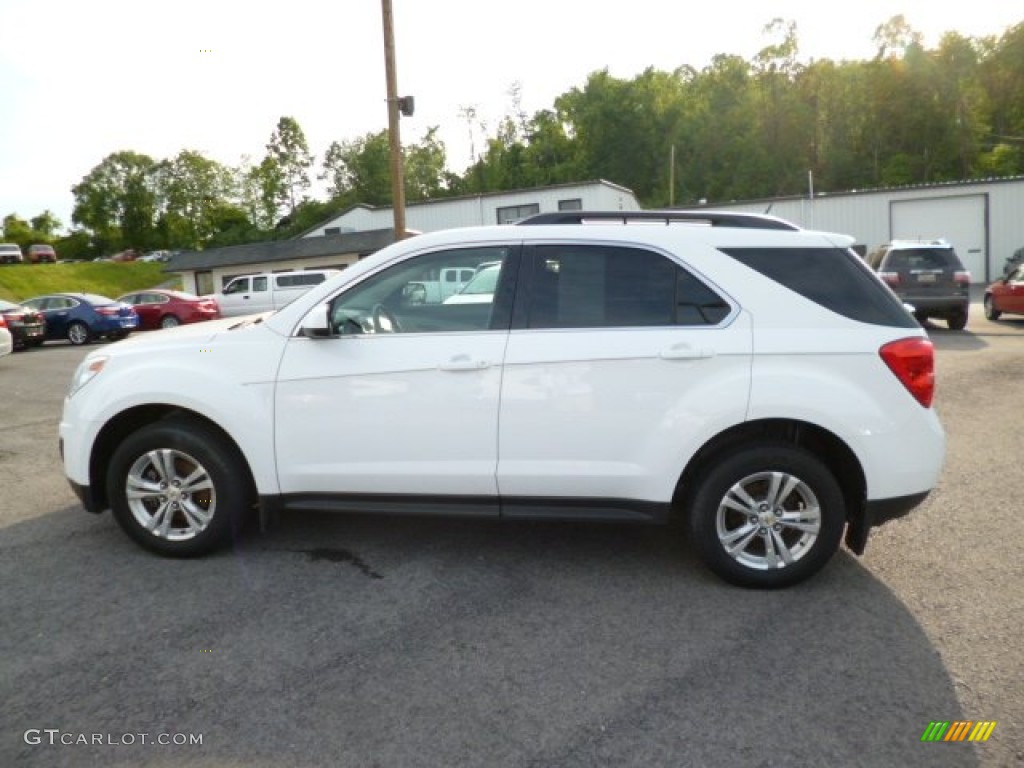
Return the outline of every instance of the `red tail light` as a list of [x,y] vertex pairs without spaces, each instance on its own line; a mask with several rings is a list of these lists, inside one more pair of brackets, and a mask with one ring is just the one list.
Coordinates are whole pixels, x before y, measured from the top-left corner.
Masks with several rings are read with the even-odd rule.
[[115,307],[105,307],[97,307],[96,310],[99,314],[110,317],[118,316],[119,310]]
[[953,278],[954,282],[958,284],[970,284],[971,280],[971,276],[969,271],[955,271]]
[[932,405],[935,387],[934,364],[934,348],[932,342],[923,338],[915,337],[895,341],[881,347],[879,353],[883,360],[909,392],[926,408]]
[[0,314],[0,328],[4,328],[8,325],[7,324],[3,314]]
[[879,271],[878,275],[883,281],[890,285],[898,285],[900,282],[900,277],[898,272]]

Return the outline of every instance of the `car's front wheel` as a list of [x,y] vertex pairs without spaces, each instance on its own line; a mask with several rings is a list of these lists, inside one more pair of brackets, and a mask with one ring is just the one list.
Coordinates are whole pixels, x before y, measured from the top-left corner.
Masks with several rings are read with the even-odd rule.
[[67,337],[72,345],[79,346],[87,344],[91,339],[91,334],[88,328],[84,323],[76,321],[70,324],[67,330]]
[[1002,313],[996,308],[993,296],[990,294],[986,294],[983,301],[985,318],[991,321],[997,321],[1000,317]]
[[127,534],[142,546],[164,555],[183,557],[202,555],[226,545],[241,529],[252,506],[253,495],[247,480],[248,474],[237,450],[217,431],[197,420],[172,419],[145,426],[125,439],[112,456],[107,475],[107,488],[114,517]]
[[845,502],[840,488],[830,469],[813,455],[801,449],[781,444],[764,444],[740,450],[714,463],[700,481],[690,501],[689,526],[692,538],[702,558],[711,570],[730,583],[746,587],[775,588],[792,585],[809,577],[821,569],[837,550],[845,523]]

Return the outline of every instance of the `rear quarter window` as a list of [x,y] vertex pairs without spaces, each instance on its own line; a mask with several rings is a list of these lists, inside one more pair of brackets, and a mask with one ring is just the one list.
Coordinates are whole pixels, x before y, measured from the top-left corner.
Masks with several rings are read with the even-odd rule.
[[723,252],[745,265],[802,296],[842,316],[868,324],[895,327],[917,328],[918,324],[891,291],[874,276],[856,254],[847,249],[837,248],[724,248]]

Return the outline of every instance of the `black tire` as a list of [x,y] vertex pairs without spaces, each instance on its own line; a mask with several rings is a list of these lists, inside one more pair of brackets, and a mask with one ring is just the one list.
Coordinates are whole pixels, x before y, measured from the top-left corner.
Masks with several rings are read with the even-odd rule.
[[[239,534],[253,506],[254,496],[248,479],[249,474],[236,448],[217,431],[198,421],[183,419],[171,419],[147,425],[126,438],[114,452],[107,472],[107,489],[114,517],[125,532],[143,547],[163,555],[177,557],[200,556],[226,546]],[[135,478],[133,486],[147,493],[128,499],[129,478]],[[202,471],[200,478],[186,485],[182,480]]]
[[995,307],[993,298],[991,294],[986,294],[984,297],[984,313],[986,318],[991,321],[997,321],[1001,316],[1002,312]]
[[159,324],[161,329],[177,327],[180,323],[179,318],[172,314],[169,314],[162,317]]
[[947,319],[947,323],[950,330],[960,331],[965,329],[968,321],[968,315],[966,311],[961,311],[950,315]]
[[[783,444],[762,444],[742,449],[715,462],[699,482],[690,498],[688,524],[692,540],[706,565],[725,581],[744,587],[775,588],[790,586],[806,579],[820,570],[838,549],[846,518],[844,497],[832,472],[817,458],[804,450]],[[757,505],[753,509],[730,498],[730,504],[748,507],[748,511],[740,511],[724,504],[736,488],[742,488]],[[775,504],[768,503],[774,476],[785,495],[776,494]],[[737,542],[731,554],[723,539]],[[816,508],[818,514],[806,514]]]
[[68,327],[66,335],[72,345],[79,346],[89,344],[92,339],[92,335],[87,326],[81,322],[76,321],[71,323]]

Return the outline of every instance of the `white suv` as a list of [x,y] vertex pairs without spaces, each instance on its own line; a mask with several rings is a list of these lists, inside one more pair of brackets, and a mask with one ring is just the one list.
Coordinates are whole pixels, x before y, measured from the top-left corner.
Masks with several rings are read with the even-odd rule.
[[[140,544],[163,555],[194,556],[228,544],[255,509],[264,524],[282,509],[372,513],[411,512],[518,518],[664,522],[679,516],[707,566],[731,583],[768,588],[793,584],[821,569],[844,540],[861,554],[871,527],[909,512],[937,483],[944,455],[944,434],[933,408],[933,349],[924,332],[877,276],[849,249],[850,237],[802,230],[772,217],[710,212],[572,213],[535,216],[519,225],[436,232],[396,243],[309,291],[283,309],[265,318],[214,321],[121,342],[88,355],[74,375],[59,429],[66,475],[88,511],[110,508],[121,527]],[[489,302],[432,302],[407,287],[436,279],[444,270],[498,264],[501,270]]]

